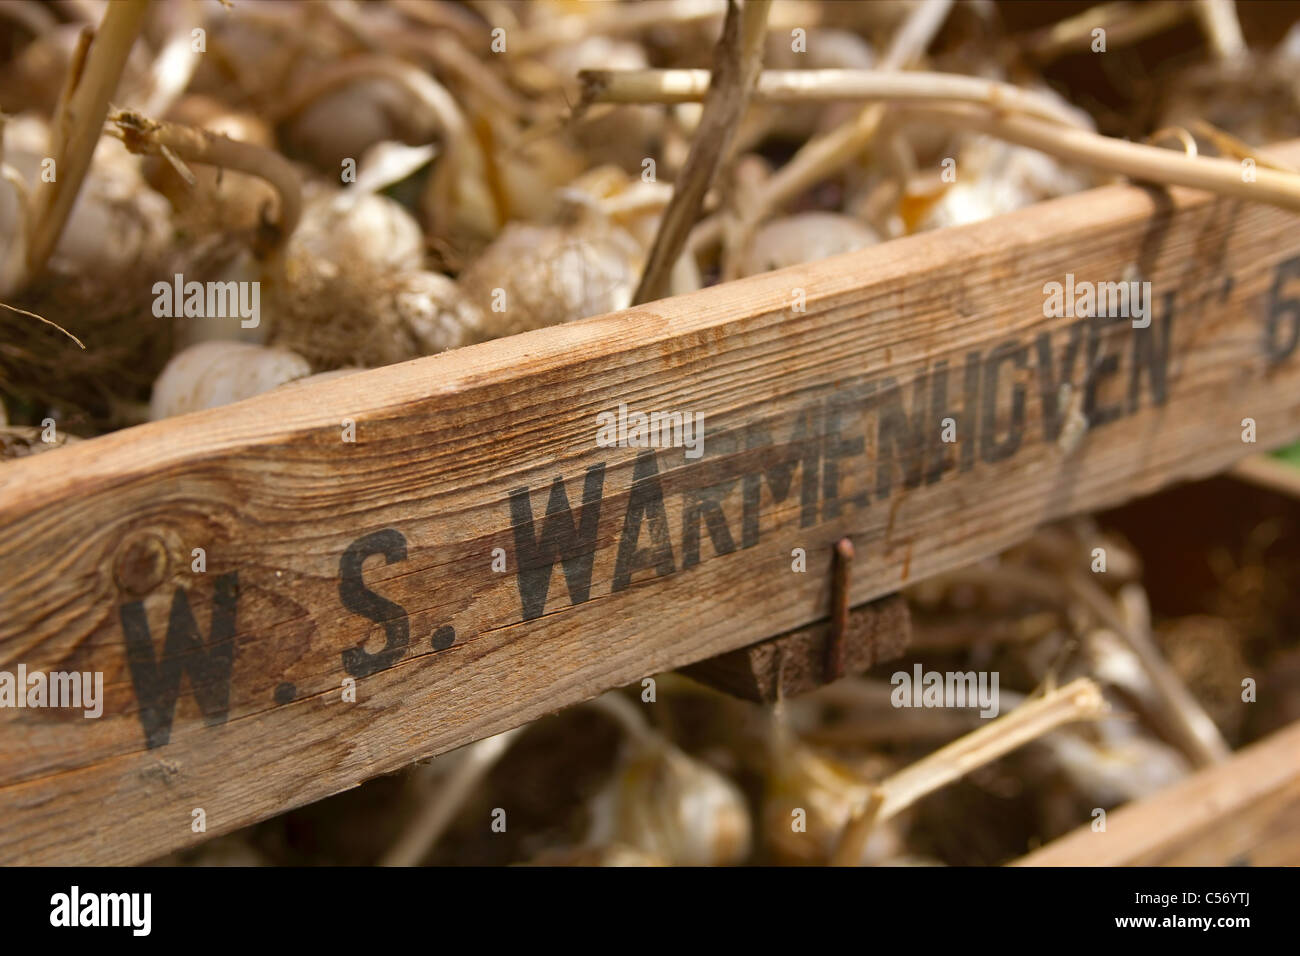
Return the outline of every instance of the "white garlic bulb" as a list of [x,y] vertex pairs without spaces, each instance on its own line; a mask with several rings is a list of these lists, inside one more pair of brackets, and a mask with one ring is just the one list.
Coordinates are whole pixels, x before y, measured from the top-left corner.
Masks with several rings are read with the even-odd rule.
[[1127,721],[1110,720],[1096,722],[1091,729],[1101,735],[1102,741],[1089,740],[1078,734],[1064,731],[1042,737],[1040,744],[1049,750],[1054,761],[1076,788],[1098,805],[1111,806],[1143,798],[1188,776],[1191,771],[1186,758],[1172,747],[1138,731]]
[[311,366],[302,357],[285,349],[231,342],[204,342],[190,347],[173,356],[155,381],[150,408],[150,419],[156,420],[240,401],[311,373]]
[[358,263],[373,266],[385,271],[419,270],[424,257],[424,237],[419,225],[401,204],[383,195],[361,191],[345,192],[319,193],[307,202],[300,222],[289,242],[288,256],[292,259],[310,261],[318,268],[328,266],[337,271]]
[[[571,126],[569,133],[589,162],[609,162],[629,170],[639,170],[642,159],[655,155],[665,125],[663,109],[653,105],[627,105],[605,112],[598,111],[580,118]],[[640,44],[601,36],[587,36],[575,42],[558,45],[546,52],[544,60],[559,82],[564,85],[572,102],[578,95],[577,75],[580,71],[589,69],[612,70],[633,70],[646,68],[649,64],[645,50]]]
[[[987,136],[972,136],[965,141],[956,162],[956,183],[941,187],[933,202],[920,201],[921,213],[916,219],[913,231],[918,232],[976,222],[1029,206],[1038,201],[1083,190],[1093,184],[1087,176],[1072,171],[1051,157],[1032,149],[1007,144]],[[917,197],[911,195],[910,200],[914,206],[918,205]]]
[[592,827],[588,841],[598,845],[620,842],[677,865],[703,866],[736,864],[748,856],[751,840],[751,824],[744,798],[731,781],[701,762],[692,758],[661,738],[653,741],[636,741],[613,779],[592,802]]
[[[75,275],[117,278],[132,267],[156,261],[166,250],[171,239],[171,207],[165,198],[145,184],[137,157],[131,155],[119,141],[104,137],[97,144],[92,162],[49,262],[53,269]],[[5,161],[16,170],[32,191],[47,172],[48,127],[44,120],[30,113],[10,118],[5,126]]]
[[283,126],[283,137],[291,154],[307,157],[318,169],[337,171],[345,158],[359,158],[370,147],[382,141],[429,142],[438,132],[425,111],[413,103],[411,95],[390,80],[383,78],[358,78],[346,84],[324,92]]
[[416,271],[399,274],[390,293],[392,311],[399,327],[411,341],[412,352],[418,355],[430,354],[471,344],[479,338],[483,320],[481,312],[467,301],[454,281],[441,274],[425,271]]
[[617,771],[590,804],[591,821],[586,846],[599,847],[623,844],[673,865],[728,865],[741,862],[750,853],[752,825],[744,797],[729,779],[697,759],[688,756],[658,732],[649,727],[636,705],[616,691],[588,702],[620,724],[629,737]]
[[482,339],[494,338],[623,309],[630,304],[641,272],[642,248],[630,233],[597,216],[590,216],[571,226],[544,226],[515,223],[508,225],[461,277],[460,284],[469,302],[483,313]]
[[[825,863],[830,859],[853,813],[866,804],[872,788],[862,775],[818,754],[804,744],[787,728],[778,724],[773,727],[771,764],[763,806],[763,824],[766,844],[778,862],[789,864]],[[859,865],[875,864],[901,853],[904,847],[897,828],[891,821],[875,826],[863,850]]]
[[[256,283],[257,295],[256,325],[251,323],[252,316],[245,317],[241,314],[225,316],[184,316],[178,302],[174,304],[173,325],[177,352],[197,343],[211,341],[234,341],[261,345],[266,341],[269,329],[274,325],[275,297],[262,295],[262,266],[246,246],[238,246],[230,260],[203,276],[203,280],[220,283],[224,287],[233,282],[243,289],[251,290]],[[185,266],[180,265],[181,274],[188,280],[189,276],[184,272]]]
[[770,221],[756,232],[742,260],[742,274],[747,276],[822,259],[874,245],[880,241],[876,232],[863,222],[842,214],[827,212],[806,212]]
[[20,174],[6,163],[0,163],[0,298],[7,298],[18,291],[26,276],[27,232],[27,217],[26,186]]

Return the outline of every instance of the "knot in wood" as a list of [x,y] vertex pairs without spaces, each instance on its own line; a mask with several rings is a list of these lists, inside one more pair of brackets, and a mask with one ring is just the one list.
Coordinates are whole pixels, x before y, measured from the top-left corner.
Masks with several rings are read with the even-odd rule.
[[119,588],[135,596],[142,596],[157,587],[166,579],[169,560],[166,544],[156,533],[142,532],[131,536],[119,551],[114,564],[114,577]]

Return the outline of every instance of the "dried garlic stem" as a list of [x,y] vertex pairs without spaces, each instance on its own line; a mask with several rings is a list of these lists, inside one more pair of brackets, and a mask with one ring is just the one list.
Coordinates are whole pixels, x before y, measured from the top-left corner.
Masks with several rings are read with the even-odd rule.
[[1162,730],[1199,768],[1226,761],[1231,755],[1231,750],[1217,726],[1192,695],[1162,655],[1151,634],[1149,614],[1143,592],[1138,585],[1125,585],[1120,592],[1121,613],[1109,597],[1098,585],[1080,573],[1067,575],[1067,585],[1071,593],[1079,600],[1106,626],[1122,637],[1141,662],[1156,692]]
[[[961,101],[1028,114],[1088,130],[1095,128],[1088,114],[1043,95],[1003,82],[956,74],[928,72],[882,72],[874,70],[838,69],[810,70],[764,70],[751,97],[755,102],[780,103],[824,102],[850,100],[927,101]],[[584,85],[583,103],[623,103],[628,104],[697,102],[705,97],[709,82],[709,71],[684,69],[648,70],[584,70],[578,74]]]
[[397,26],[376,26],[367,22],[355,0],[341,2],[320,5],[319,9],[370,54],[389,54],[396,51],[416,57],[426,57],[445,70],[454,74],[476,94],[482,94],[496,108],[512,116],[526,115],[531,108],[530,103],[516,93],[477,57],[470,52],[482,45],[482,36],[477,36],[467,45],[463,36],[455,36],[447,29],[428,30],[408,24]]
[[30,221],[33,227],[28,248],[27,263],[28,278],[33,277],[43,269],[63,231],[101,135],[110,100],[123,72],[130,51],[141,29],[148,5],[146,0],[122,0],[107,6],[102,23],[87,52],[85,62],[67,98],[61,103],[59,113],[51,127],[50,151],[58,174],[53,182],[41,182],[33,194]]
[[854,813],[844,830],[832,859],[833,865],[856,865],[874,826],[889,819],[927,795],[1064,724],[1101,717],[1109,710],[1099,687],[1089,678],[1080,678],[1040,698],[1027,702],[1008,714],[960,738],[887,778],[874,788],[866,803]]
[[444,87],[430,76],[411,64],[380,55],[366,55],[350,57],[314,74],[311,79],[290,92],[284,101],[276,106],[270,119],[277,125],[296,115],[323,95],[338,87],[358,79],[383,79],[394,83],[409,93],[428,111],[450,140],[446,148],[452,149],[455,141],[469,135],[467,124],[454,99]]
[[1183,21],[1189,13],[1188,6],[1183,0],[1157,0],[1157,2],[1129,3],[1108,3],[1091,8],[1042,30],[1032,32],[1021,44],[1028,54],[1041,63],[1070,52],[1089,49],[1094,40],[1093,30],[1105,29],[1108,48],[1129,45],[1174,26]]
[[760,71],[771,0],[747,0],[738,11],[735,1],[730,0],[721,36],[715,49],[712,76],[699,125],[683,168],[674,186],[673,196],[663,215],[638,288],[633,298],[635,306],[667,295],[671,273],[697,219],[706,194],[727,151]]
[[[1062,605],[1072,599],[1079,601],[1100,623],[1120,636],[1140,660],[1155,692],[1152,717],[1158,732],[1168,741],[1179,748],[1197,766],[1206,766],[1224,760],[1231,753],[1217,727],[1173,671],[1151,638],[1148,625],[1135,626],[1121,614],[1105,591],[1081,573],[1068,570],[1063,581],[1055,575],[1016,566],[978,567],[965,568],[945,576],[946,579],[982,586],[1005,587],[1052,604]],[[1132,611],[1134,598],[1131,592],[1125,599]],[[1141,587],[1126,584],[1126,589]]]
[[389,0],[389,4],[409,18],[439,29],[445,29],[455,34],[471,49],[477,49],[485,43],[488,32],[481,21],[472,10],[459,4],[446,2],[442,0]]
[[1244,181],[1240,163],[1211,157],[1190,157],[1170,150],[1125,141],[1023,115],[1012,115],[954,105],[900,108],[907,117],[979,132],[1065,160],[1148,182],[1188,187],[1300,211],[1300,176],[1268,168],[1254,169],[1254,181]]
[[630,739],[641,744],[660,741],[660,734],[652,728],[640,711],[622,694],[617,691],[612,691],[585,702],[590,706],[600,711],[620,725]]
[[517,728],[473,743],[459,751],[459,760],[433,798],[408,825],[394,844],[381,859],[378,865],[397,867],[416,866],[426,857],[469,796],[524,728]]
[[[753,223],[761,222],[770,212],[859,156],[874,137],[885,115],[886,106],[872,103],[852,120],[808,142],[780,169],[769,179],[749,217]],[[880,64],[880,72],[893,72],[905,68],[921,56],[944,22],[951,6],[951,0],[923,0],[908,16],[895,35]],[[722,215],[715,215],[700,223],[691,234],[690,245],[697,252],[714,245],[721,239],[724,222]]]
[[1238,160],[1250,158],[1255,161],[1257,165],[1281,171],[1295,173],[1300,171],[1296,166],[1281,160],[1253,147],[1236,137],[1202,119],[1192,120],[1192,130],[1207,139],[1223,154]]
[[302,205],[299,178],[291,163],[273,150],[181,124],[152,120],[135,111],[118,110],[109,117],[113,129],[130,152],[159,156],[169,153],[183,161],[217,166],[253,175],[265,180],[276,189],[279,197],[278,221],[273,224],[266,223],[257,244],[259,255],[267,255],[279,249],[295,229],[300,218]]
[[1233,0],[1196,0],[1196,13],[1216,58],[1222,61],[1237,59],[1245,53],[1247,48]]
[[47,325],[51,326],[69,338],[74,342],[84,351],[85,345],[78,337],[51,320],[34,312],[14,306],[0,301],[0,308],[6,309],[15,313],[34,318]]

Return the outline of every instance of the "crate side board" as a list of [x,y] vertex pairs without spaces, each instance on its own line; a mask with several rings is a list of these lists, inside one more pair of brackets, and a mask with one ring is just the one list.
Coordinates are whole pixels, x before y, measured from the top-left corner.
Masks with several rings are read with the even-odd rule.
[[1110,811],[1103,831],[1087,824],[1012,862],[1017,866],[1300,866],[1300,726],[1299,722],[1283,728],[1237,752],[1227,763],[1202,769],[1190,777],[1147,798]]
[[[242,403],[132,429],[0,467],[0,671],[102,673],[103,711],[0,706],[0,862],[134,862],[195,842],[193,811],[203,809],[209,835],[227,831],[633,681],[752,643],[827,616],[831,546],[849,534],[857,547],[851,597],[854,605],[1005,548],[1047,520],[1124,501],[1300,437],[1300,230],[1293,214],[1187,191],[1115,186],[1059,199],[975,226],[924,235],[597,318],[321,383],[290,386]],[[1151,323],[1044,315],[1046,282],[1116,282],[1136,271],[1151,284]],[[632,412],[703,413],[703,451],[603,445],[600,428],[622,403]],[[1258,443],[1242,442],[1244,418],[1254,420]]]

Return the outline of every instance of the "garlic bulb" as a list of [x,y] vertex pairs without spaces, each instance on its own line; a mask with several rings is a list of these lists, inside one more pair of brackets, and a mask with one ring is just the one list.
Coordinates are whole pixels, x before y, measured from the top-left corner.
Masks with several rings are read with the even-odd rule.
[[288,257],[299,262],[305,259],[338,272],[357,264],[373,266],[384,271],[419,270],[424,258],[424,237],[419,225],[400,203],[377,193],[344,191],[340,192],[319,192],[307,202],[300,222],[288,244]]
[[570,226],[547,226],[511,223],[459,279],[468,301],[482,312],[483,323],[479,339],[495,338],[623,309],[630,304],[640,273],[642,254],[639,244],[627,231],[598,216],[587,216]]
[[220,406],[254,396],[289,381],[307,376],[312,369],[304,358],[285,349],[230,342],[205,342],[190,347],[172,357],[155,382],[150,408],[150,418],[154,420]]
[[881,240],[874,230],[860,221],[845,215],[826,212],[806,212],[768,222],[756,232],[742,261],[742,274],[747,276],[822,259],[874,245]]
[[[763,806],[763,825],[767,845],[778,862],[789,864],[825,863],[829,860],[851,815],[866,802],[871,790],[863,775],[851,772],[847,767],[821,756],[797,739],[789,729],[780,724],[773,726],[771,745],[771,764]],[[860,865],[878,863],[903,851],[903,844],[893,820],[875,827],[863,851]]]
[[400,274],[389,292],[392,312],[409,341],[411,350],[416,355],[431,354],[473,343],[480,334],[483,319],[480,311],[467,301],[454,281],[441,274],[424,271],[416,271]]
[[[166,199],[144,183],[138,159],[130,154],[120,142],[106,137],[97,143],[92,163],[78,193],[69,218],[49,262],[55,271],[81,276],[110,277],[115,280],[134,267],[156,262],[166,253],[172,238],[170,207]],[[5,161],[16,170],[31,190],[47,169],[48,127],[44,120],[30,113],[10,118],[5,127]]]
[[289,153],[307,158],[318,169],[336,172],[344,159],[359,157],[374,144],[385,141],[421,143],[430,141],[437,133],[436,127],[425,112],[416,107],[409,94],[389,80],[380,78],[359,78],[340,87],[324,92],[283,126],[282,134]]
[[751,823],[747,805],[738,788],[727,778],[700,761],[688,756],[645,722],[635,705],[615,691],[589,702],[617,721],[630,736],[622,758],[612,778],[590,803],[591,823],[586,844],[597,847],[624,844],[674,865],[728,865],[741,862],[750,853]]
[[[32,40],[9,63],[4,83],[0,85],[0,107],[6,112],[31,110],[48,115],[53,114],[83,28],[81,23],[62,24]],[[149,52],[142,43],[131,48],[114,101],[120,103],[133,102],[149,83]],[[94,18],[98,23],[103,17],[98,15]]]
[[27,197],[26,186],[20,174],[7,163],[0,162],[0,298],[6,299],[19,290],[26,273],[27,229]]
[[636,742],[612,781],[591,803],[593,821],[588,841],[599,845],[620,841],[676,865],[704,866],[737,864],[748,855],[751,839],[749,815],[742,794],[728,779],[662,739],[652,743]]
[[[614,164],[626,170],[640,170],[643,159],[654,156],[665,125],[663,109],[655,106],[639,105],[622,107],[581,117],[571,126],[570,135],[589,162]],[[581,70],[592,69],[634,70],[649,67],[645,50],[637,43],[600,36],[588,36],[575,43],[555,47],[546,53],[545,62],[567,90],[567,95],[573,103],[579,94],[576,78]]]
[[[258,290],[256,324],[241,314],[196,317],[183,315],[179,302],[175,303],[173,313],[174,349],[178,352],[200,342],[217,341],[233,341],[260,345],[266,342],[270,329],[274,326],[275,305],[273,296],[262,296],[261,291],[263,269],[247,246],[238,245],[230,259],[214,268],[201,260],[195,264],[201,266],[203,280],[219,283],[224,287],[233,282],[248,295],[255,284]],[[181,263],[177,268],[187,281],[194,270]]]
[[1188,776],[1191,770],[1186,758],[1175,749],[1141,732],[1129,721],[1111,719],[1097,722],[1092,728],[1103,737],[1099,743],[1072,732],[1062,731],[1041,738],[1040,743],[1050,751],[1052,758],[1076,789],[1097,805],[1112,806],[1145,797]]
[[919,196],[914,192],[904,199],[904,217],[916,232],[972,223],[1028,206],[1040,200],[1080,191],[1093,184],[1088,177],[1071,171],[1051,157],[1037,151],[1004,143],[985,136],[975,136],[967,139],[957,159],[955,184],[938,184],[935,191]]
[[379,367],[476,342],[484,338],[482,313],[465,297],[456,283],[444,275],[420,270],[401,271],[393,274],[363,262],[348,266],[323,260],[309,260],[293,270],[287,291],[276,296],[269,342],[306,357],[317,371],[347,366]]

